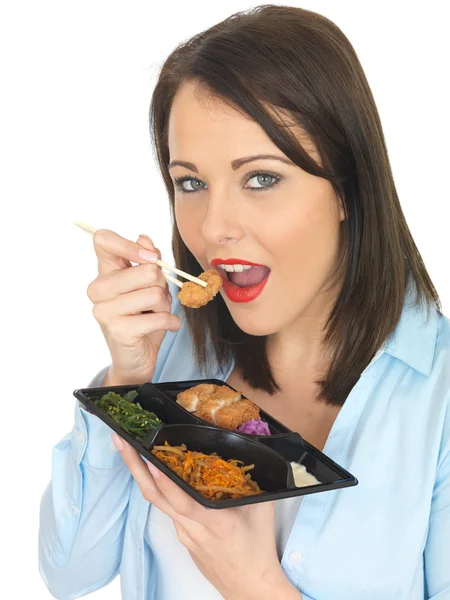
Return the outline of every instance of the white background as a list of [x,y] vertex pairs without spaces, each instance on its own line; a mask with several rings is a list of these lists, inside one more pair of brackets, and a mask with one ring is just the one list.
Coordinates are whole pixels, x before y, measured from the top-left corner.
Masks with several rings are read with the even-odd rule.
[[[152,155],[148,130],[148,106],[158,68],[176,44],[235,12],[253,6],[245,1],[210,2],[190,1],[165,2],[97,0],[20,2],[3,3],[0,16],[1,95],[0,100],[0,171],[2,284],[1,305],[2,407],[1,545],[3,552],[0,598],[41,600],[51,598],[37,571],[38,516],[40,497],[51,476],[51,449],[72,427],[75,388],[84,387],[99,369],[110,362],[108,351],[86,295],[86,287],[96,275],[96,260],[90,236],[73,225],[75,218],[135,240],[141,232],[150,235],[166,261],[171,262],[169,203]],[[288,3],[320,12],[335,22],[348,36],[360,57],[380,112],[397,188],[410,228],[441,297],[446,315],[450,314],[449,249],[449,99],[447,91],[449,47],[444,8],[448,2],[381,2],[307,0]],[[92,594],[92,598],[113,600],[120,598],[118,578],[108,587]]]

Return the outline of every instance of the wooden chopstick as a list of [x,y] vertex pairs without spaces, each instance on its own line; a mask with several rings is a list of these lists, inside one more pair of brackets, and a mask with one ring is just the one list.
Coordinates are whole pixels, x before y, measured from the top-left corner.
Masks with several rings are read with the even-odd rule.
[[[207,287],[207,282],[204,281],[172,266],[165,262],[158,259],[154,262],[159,266],[180,275],[189,280],[204,287]],[[96,229],[89,225],[80,221],[73,222],[79,227],[92,235],[95,233]],[[184,283],[175,278],[162,271],[163,274],[167,279],[181,288]]]
[[182,289],[183,286],[183,282],[182,282],[168,274],[161,270],[161,271],[167,280],[172,282]]

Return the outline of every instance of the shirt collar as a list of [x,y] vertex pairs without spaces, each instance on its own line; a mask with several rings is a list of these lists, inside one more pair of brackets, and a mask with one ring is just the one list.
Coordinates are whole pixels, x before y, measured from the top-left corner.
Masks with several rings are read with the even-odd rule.
[[402,311],[400,320],[396,328],[384,345],[383,350],[392,356],[401,360],[422,374],[428,376],[431,372],[435,351],[439,322],[439,311],[433,307],[428,308],[423,304],[415,307],[412,302],[412,297],[408,294]]

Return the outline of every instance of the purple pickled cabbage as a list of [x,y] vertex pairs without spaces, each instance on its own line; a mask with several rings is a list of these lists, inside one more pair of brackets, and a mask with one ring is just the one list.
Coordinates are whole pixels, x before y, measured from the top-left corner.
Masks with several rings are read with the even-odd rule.
[[260,419],[256,420],[252,419],[239,426],[236,430],[238,432],[253,435],[271,435],[268,424],[264,421]]

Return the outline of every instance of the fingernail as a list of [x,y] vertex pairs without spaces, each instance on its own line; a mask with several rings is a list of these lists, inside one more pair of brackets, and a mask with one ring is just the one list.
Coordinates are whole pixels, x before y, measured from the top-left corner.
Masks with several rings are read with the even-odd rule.
[[124,445],[124,441],[115,433],[111,435],[113,442],[119,451],[123,451],[125,447]]
[[159,470],[156,466],[149,462],[147,462],[149,470],[154,478],[156,479],[159,478],[160,471]]
[[155,262],[158,258],[158,256],[156,252],[152,252],[147,250],[142,249],[138,251],[138,253],[139,257],[144,260],[151,262]]

